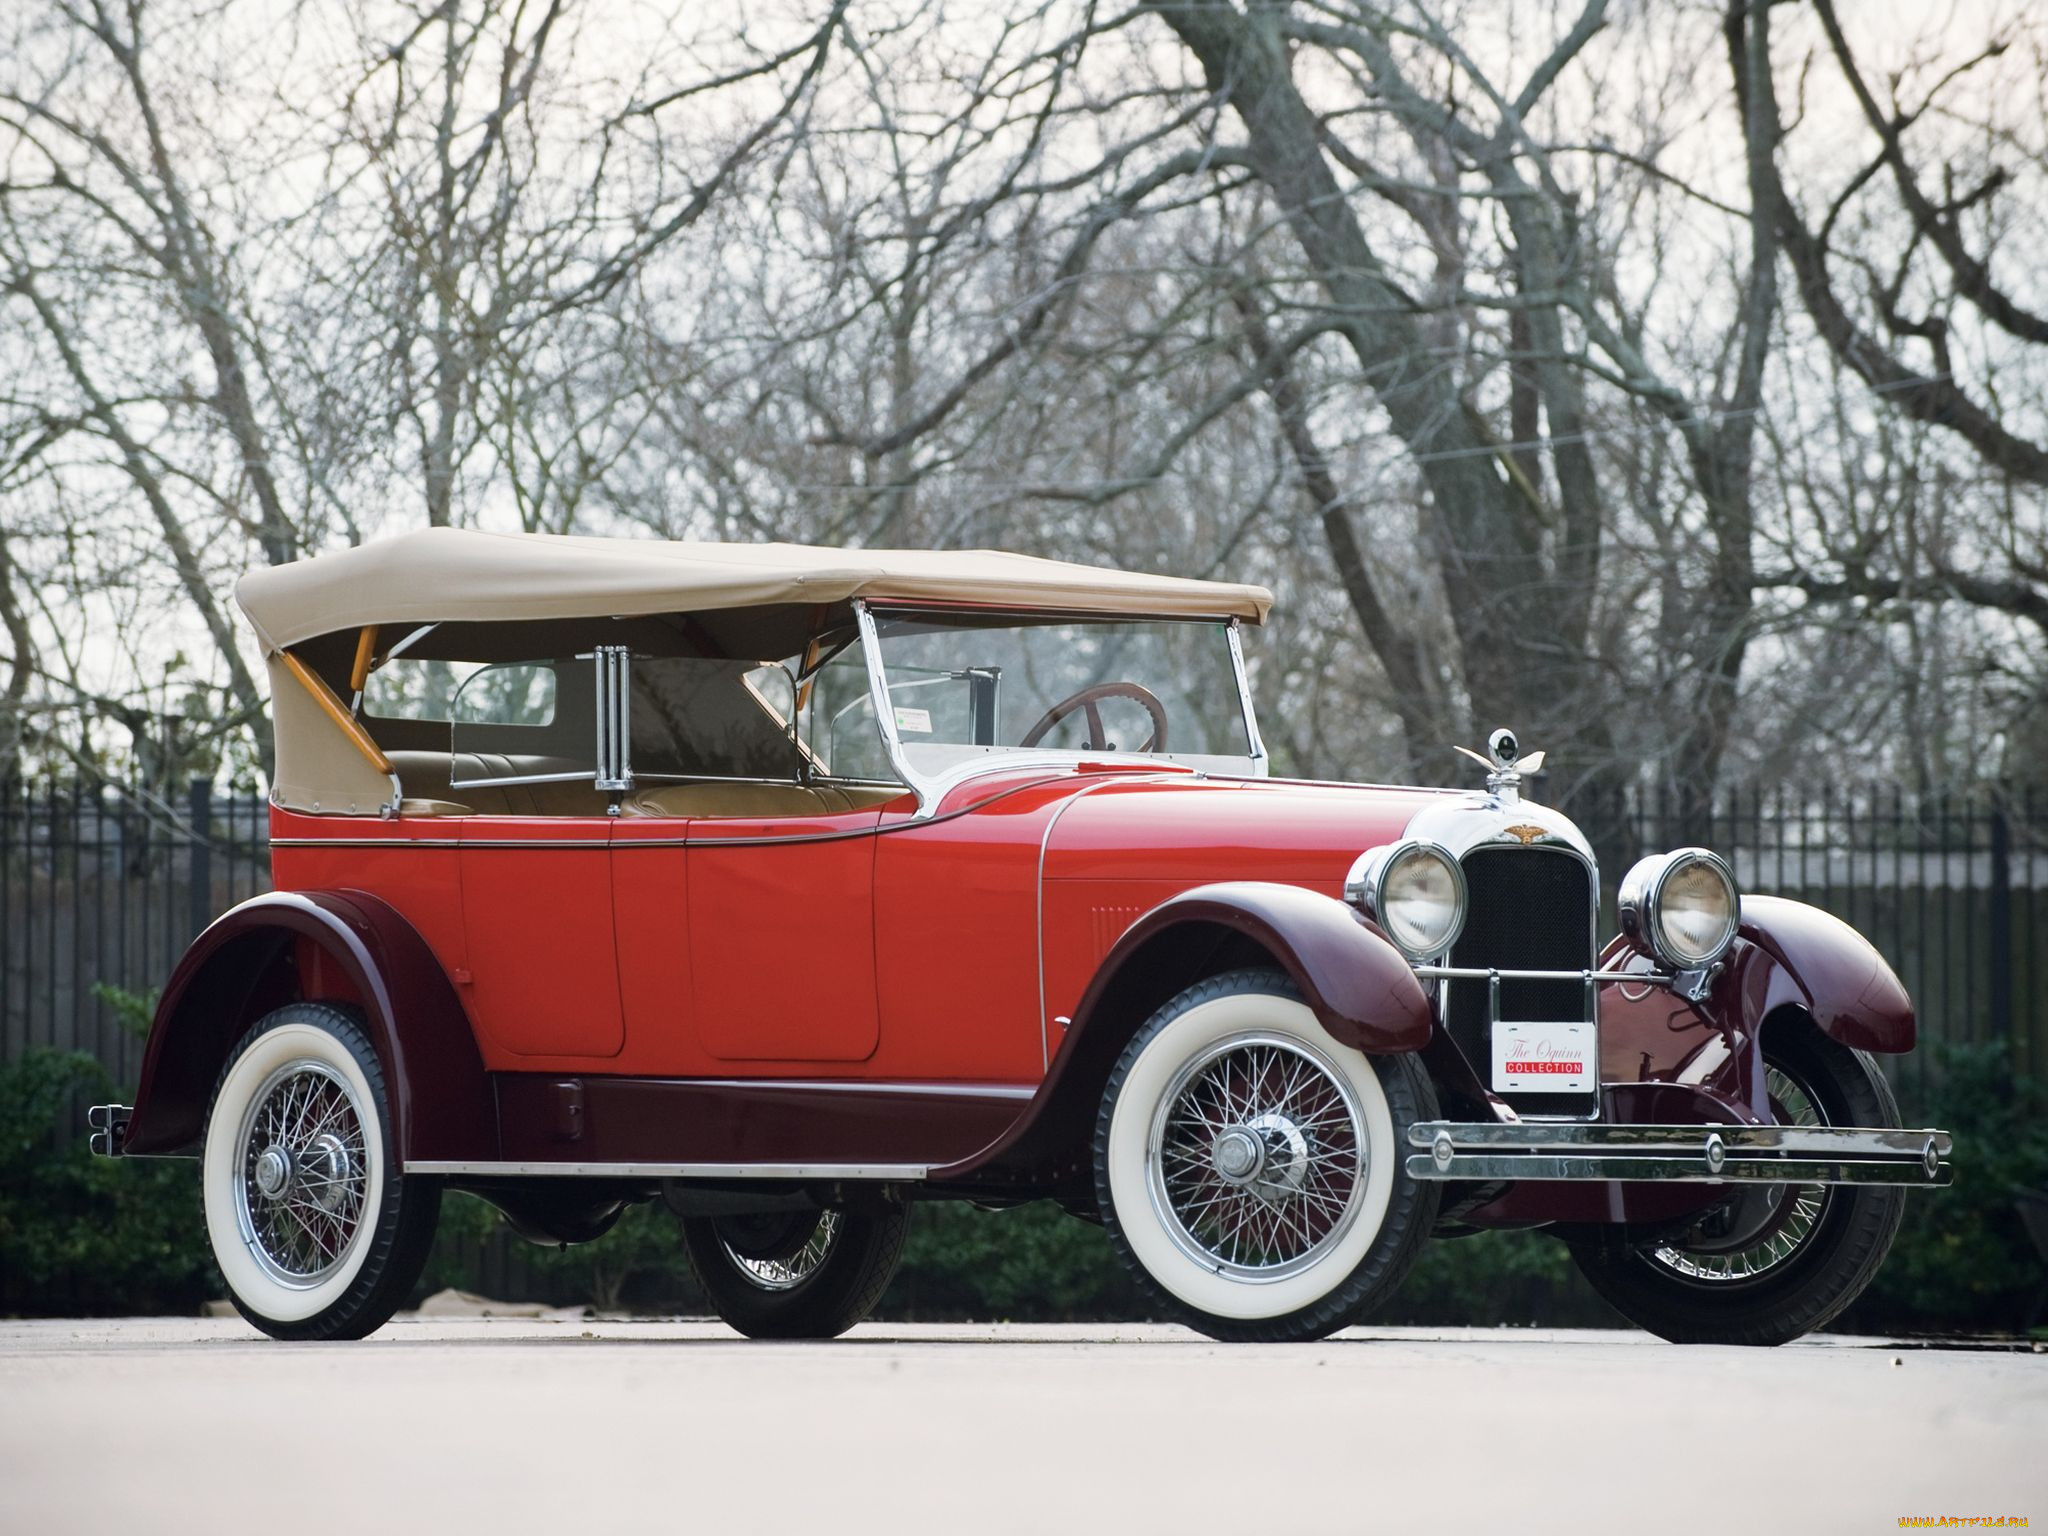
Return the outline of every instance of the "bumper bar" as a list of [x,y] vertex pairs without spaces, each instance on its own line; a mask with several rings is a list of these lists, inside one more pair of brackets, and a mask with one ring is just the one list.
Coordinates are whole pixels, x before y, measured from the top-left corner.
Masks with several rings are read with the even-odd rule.
[[89,1144],[90,1150],[95,1156],[118,1157],[123,1155],[123,1145],[132,1114],[132,1106],[118,1104],[92,1106],[88,1112],[88,1124],[91,1129]]
[[1854,1183],[1938,1187],[1952,1183],[1950,1134],[1937,1130],[1775,1126],[1422,1122],[1410,1127],[1407,1173],[1418,1180],[1672,1181],[1708,1183]]

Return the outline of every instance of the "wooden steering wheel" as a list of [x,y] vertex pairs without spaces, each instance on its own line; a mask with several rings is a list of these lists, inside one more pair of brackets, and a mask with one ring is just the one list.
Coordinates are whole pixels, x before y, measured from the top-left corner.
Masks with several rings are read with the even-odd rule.
[[1165,707],[1156,695],[1134,681],[1115,681],[1095,685],[1079,690],[1051,707],[1024,736],[1019,743],[1020,748],[1035,747],[1054,726],[1078,709],[1085,712],[1089,735],[1082,750],[1103,752],[1109,749],[1097,703],[1111,697],[1128,698],[1140,704],[1150,716],[1153,728],[1150,737],[1135,750],[1139,752],[1163,752],[1166,748],[1168,727]]

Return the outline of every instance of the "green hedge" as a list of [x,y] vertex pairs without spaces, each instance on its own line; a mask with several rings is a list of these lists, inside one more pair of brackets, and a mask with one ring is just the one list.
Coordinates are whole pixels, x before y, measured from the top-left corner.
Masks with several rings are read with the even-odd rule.
[[[189,1160],[110,1162],[89,1157],[82,1129],[83,1106],[119,1096],[89,1056],[33,1051],[0,1068],[0,1312],[23,1314],[189,1313],[222,1290],[204,1242],[195,1164]],[[1941,1055],[1925,1117],[1956,1132],[1958,1179],[1953,1190],[1911,1196],[1899,1243],[1875,1283],[1842,1323],[1866,1332],[1995,1332],[2024,1328],[2047,1277],[2012,1208],[2014,1186],[2048,1187],[2048,1102],[2034,1085],[2011,1077],[2001,1053],[1982,1049]],[[880,1309],[883,1318],[1043,1321],[1141,1319],[1148,1311],[1098,1228],[1043,1204],[1000,1213],[939,1203],[917,1209],[902,1270]],[[452,1195],[421,1293],[449,1286],[506,1299],[684,1313],[703,1311],[673,1223],[659,1206],[636,1206],[604,1240],[553,1250],[509,1239],[489,1206]],[[1377,1321],[1442,1325],[1611,1325],[1617,1321],[1579,1280],[1562,1246],[1538,1234],[1508,1232],[1431,1244],[1403,1292]]]

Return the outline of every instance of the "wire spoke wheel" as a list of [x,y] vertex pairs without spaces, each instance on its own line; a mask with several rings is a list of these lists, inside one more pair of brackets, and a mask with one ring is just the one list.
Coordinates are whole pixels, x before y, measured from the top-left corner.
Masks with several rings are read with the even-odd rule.
[[[1768,1206],[1760,1220],[1752,1215],[1732,1238],[1715,1229],[1742,1206],[1725,1207],[1693,1230],[1683,1242],[1660,1244],[1648,1252],[1653,1262],[1690,1281],[1704,1285],[1737,1285],[1763,1277],[1794,1259],[1819,1226],[1832,1194],[1827,1185],[1787,1185],[1755,1192]],[[1780,1125],[1811,1127],[1829,1124],[1818,1100],[1806,1084],[1778,1063],[1766,1065],[1766,1086],[1775,1121]]]
[[289,1288],[308,1289],[322,1283],[344,1262],[361,1233],[369,1179],[363,1112],[350,1085],[327,1063],[303,1057],[276,1068],[251,1096],[237,1138],[235,1212],[244,1246],[271,1279]]
[[1169,1086],[1153,1119],[1149,1164],[1151,1198],[1173,1239],[1189,1256],[1218,1276],[1257,1283],[1285,1279],[1315,1265],[1350,1229],[1361,1206],[1368,1170],[1363,1109],[1351,1084],[1314,1049],[1285,1035],[1249,1033],[1220,1040],[1187,1062]]
[[764,1290],[789,1291],[801,1285],[819,1271],[830,1255],[842,1226],[838,1211],[828,1210],[821,1214],[799,1247],[785,1257],[750,1257],[728,1242],[722,1244],[733,1265]]

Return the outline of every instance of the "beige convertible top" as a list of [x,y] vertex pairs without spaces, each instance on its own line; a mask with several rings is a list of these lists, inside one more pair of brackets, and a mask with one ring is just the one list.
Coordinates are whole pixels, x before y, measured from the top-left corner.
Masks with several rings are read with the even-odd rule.
[[[1263,587],[1172,578],[987,551],[844,550],[781,544],[732,544],[486,532],[436,527],[245,575],[236,596],[266,646],[276,743],[273,797],[280,805],[315,813],[359,814],[401,811],[404,789],[390,759],[294,646],[347,635],[361,674],[382,626],[643,616],[836,604],[863,598],[1263,622],[1273,598]],[[808,626],[785,638],[795,647]]]
[[794,545],[659,541],[433,528],[247,574],[237,588],[238,599],[268,649],[277,650],[341,630],[384,624],[625,616],[789,604],[833,603],[856,598],[965,602],[1183,617],[1234,617],[1262,623],[1273,599],[1264,587],[1166,577],[987,551],[839,549]]

